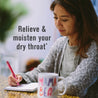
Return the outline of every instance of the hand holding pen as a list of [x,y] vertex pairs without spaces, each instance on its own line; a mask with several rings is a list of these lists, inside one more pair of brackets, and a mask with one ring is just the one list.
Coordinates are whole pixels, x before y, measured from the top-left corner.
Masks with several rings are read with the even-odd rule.
[[6,62],[12,74],[12,76],[11,74],[8,78],[8,82],[10,86],[18,86],[20,84],[18,83],[22,81],[22,76],[20,75],[15,75],[15,74],[9,62],[8,61]]

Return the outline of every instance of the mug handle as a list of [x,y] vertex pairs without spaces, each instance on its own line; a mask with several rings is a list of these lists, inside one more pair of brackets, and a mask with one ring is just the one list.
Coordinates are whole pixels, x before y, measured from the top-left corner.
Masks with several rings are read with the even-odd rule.
[[64,95],[66,91],[65,89],[62,93],[58,91],[58,95]]
[[[65,82],[63,80],[64,80],[64,77],[59,77],[59,79],[58,79],[61,82],[60,85],[57,86],[63,85],[64,84],[64,88],[61,89],[64,89],[64,91],[60,92],[60,90],[58,89],[58,95],[64,95],[66,91],[66,85]],[[58,82],[59,83],[59,82]],[[59,87],[58,88],[59,88]]]

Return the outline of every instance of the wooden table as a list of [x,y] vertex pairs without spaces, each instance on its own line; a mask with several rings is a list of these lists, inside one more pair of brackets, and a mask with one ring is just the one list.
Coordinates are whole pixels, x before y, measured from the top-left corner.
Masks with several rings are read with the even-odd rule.
[[[7,86],[8,86],[7,78],[2,76],[0,76],[0,98],[39,98],[37,96],[37,92],[34,93],[24,92],[11,91],[7,91],[3,89]],[[78,98],[80,97],[70,96],[65,95],[61,96],[56,97],[58,98]]]

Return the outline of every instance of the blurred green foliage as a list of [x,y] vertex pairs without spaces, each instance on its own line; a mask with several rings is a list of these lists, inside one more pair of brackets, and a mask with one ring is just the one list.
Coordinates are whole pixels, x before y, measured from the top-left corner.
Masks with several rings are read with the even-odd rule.
[[0,0],[0,41],[3,42],[5,41],[9,34],[8,32],[14,28],[15,24],[20,17],[21,16],[26,14],[27,12],[26,8],[21,4],[20,3],[16,4],[15,5],[11,3],[11,0]]

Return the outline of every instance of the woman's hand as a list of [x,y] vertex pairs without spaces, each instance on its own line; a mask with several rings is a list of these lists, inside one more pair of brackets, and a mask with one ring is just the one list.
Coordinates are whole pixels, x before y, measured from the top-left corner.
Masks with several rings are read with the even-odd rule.
[[23,78],[22,77],[21,75],[16,75],[16,77],[17,79],[14,78],[13,75],[10,75],[8,78],[8,84],[11,86],[17,86],[17,83],[21,82]]

